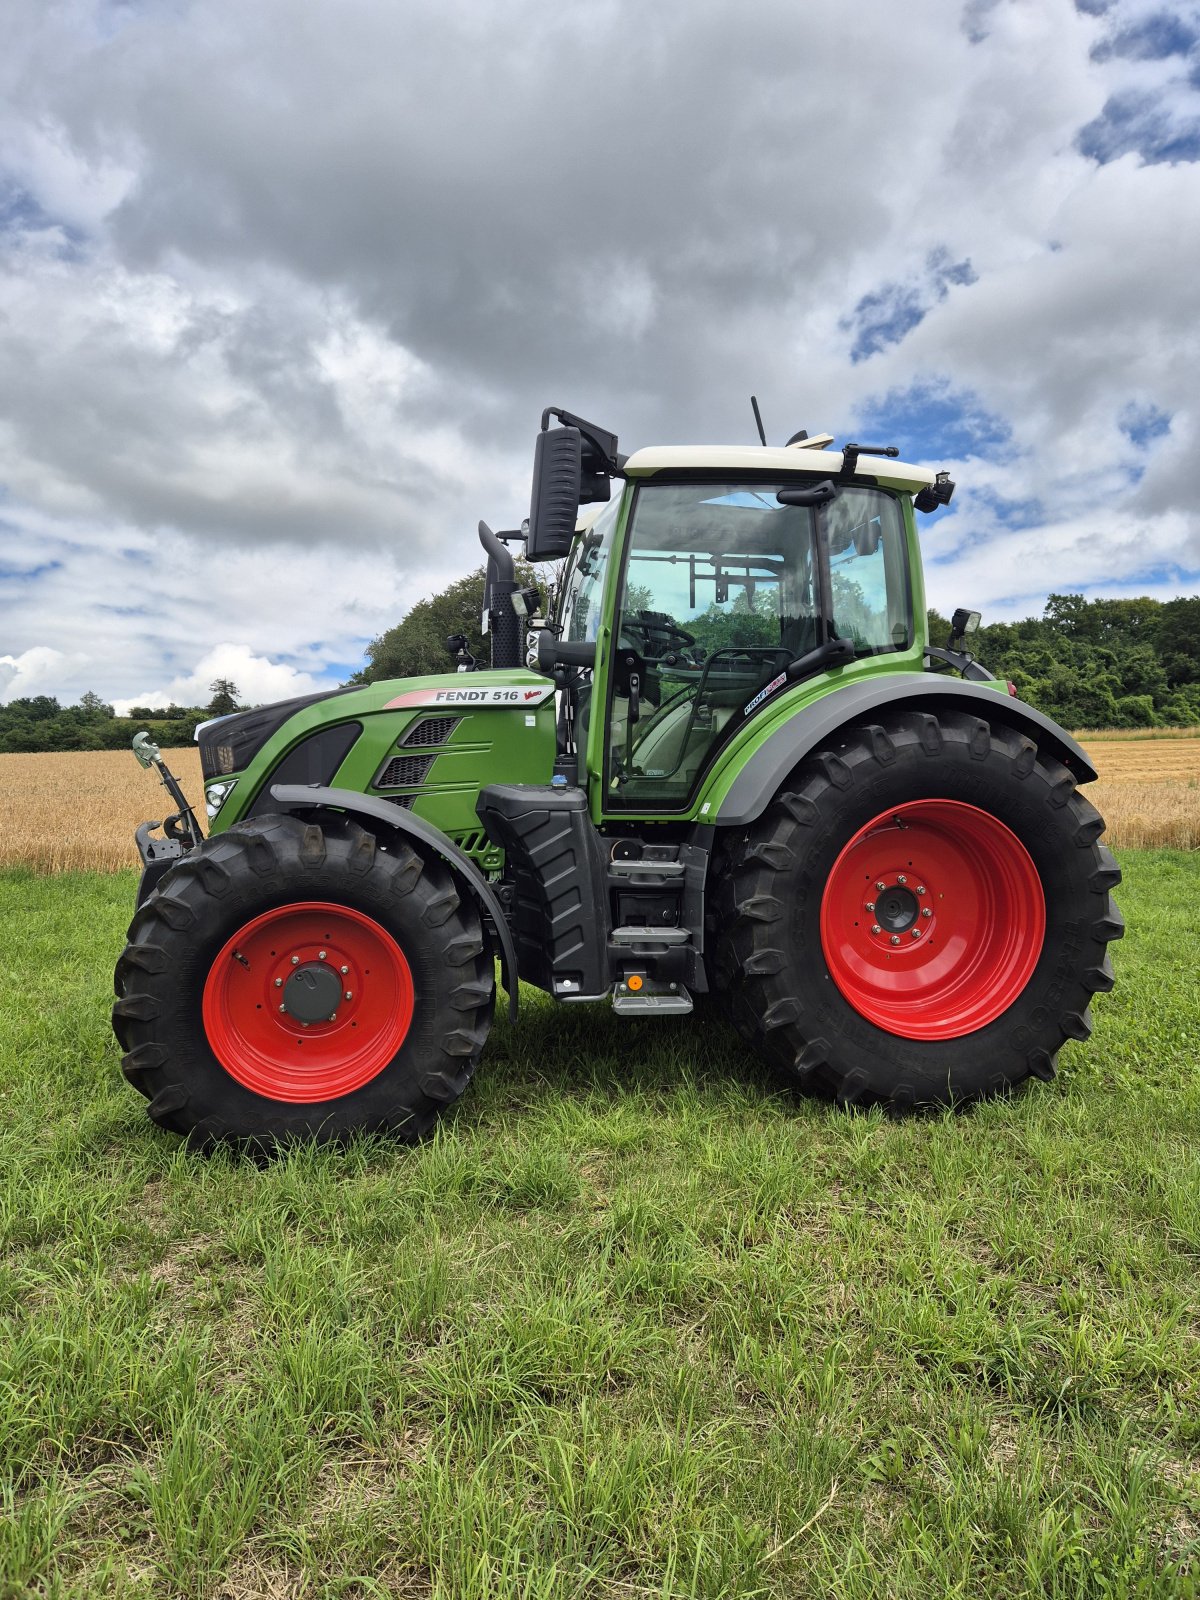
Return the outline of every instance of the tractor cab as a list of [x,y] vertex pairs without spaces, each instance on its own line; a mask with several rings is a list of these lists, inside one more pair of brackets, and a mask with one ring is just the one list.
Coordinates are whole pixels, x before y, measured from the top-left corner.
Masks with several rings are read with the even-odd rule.
[[[564,574],[538,661],[557,673],[566,697],[559,742],[599,784],[604,813],[673,813],[686,808],[716,755],[771,696],[813,674],[880,657],[920,652],[912,576],[912,495],[934,482],[934,474],[888,461],[880,476],[846,475],[844,453],[826,451],[824,437],[779,449],[650,449],[609,463],[625,479],[622,492],[572,526]],[[529,540],[531,558],[562,549],[565,529],[546,528],[548,499],[535,480]],[[560,471],[554,443],[569,428],[553,429],[537,460]]]

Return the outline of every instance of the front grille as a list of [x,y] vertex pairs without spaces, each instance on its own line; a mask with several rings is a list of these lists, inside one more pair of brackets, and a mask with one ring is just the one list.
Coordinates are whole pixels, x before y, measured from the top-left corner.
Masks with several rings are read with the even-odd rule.
[[431,755],[397,756],[390,759],[376,780],[374,786],[378,789],[416,787],[423,783],[435,758]]
[[433,716],[420,719],[408,730],[400,742],[401,747],[439,746],[446,743],[462,718],[455,716]]

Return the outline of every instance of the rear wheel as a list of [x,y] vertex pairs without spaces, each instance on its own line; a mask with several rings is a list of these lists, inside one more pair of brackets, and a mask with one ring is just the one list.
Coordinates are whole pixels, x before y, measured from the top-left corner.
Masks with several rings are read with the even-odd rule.
[[203,1144],[232,1139],[266,1146],[290,1138],[338,1138],[357,1130],[393,1130],[417,1138],[466,1087],[490,1027],[494,996],[493,965],[474,906],[460,899],[447,868],[400,842],[387,849],[353,823],[337,820],[323,827],[278,815],[256,819],[204,844],[174,868],[136,913],[115,976],[114,1028],[122,1047],[124,1073],[149,1100],[152,1119]]
[[763,1054],[807,1086],[849,1103],[907,1105],[961,1103],[1052,1073],[1062,1042],[1089,1036],[1091,995],[1113,987],[1106,945],[1124,931],[1109,892],[1121,876],[1109,851],[1099,843],[1104,821],[1077,791],[1070,773],[1027,738],[1005,727],[963,715],[908,712],[877,726],[851,727],[801,767],[765,815],[727,856],[717,886],[716,986],[734,1024]]

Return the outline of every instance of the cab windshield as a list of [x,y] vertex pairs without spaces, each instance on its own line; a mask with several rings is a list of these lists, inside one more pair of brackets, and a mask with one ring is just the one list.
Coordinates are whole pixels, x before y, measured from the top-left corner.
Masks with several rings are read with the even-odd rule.
[[619,808],[677,809],[684,805],[712,756],[769,692],[782,686],[789,665],[830,637],[852,638],[857,656],[905,648],[912,634],[902,511],[896,498],[884,491],[847,485],[828,506],[781,506],[775,496],[780,484],[694,483],[650,484],[637,488],[618,614],[608,735],[607,804]]

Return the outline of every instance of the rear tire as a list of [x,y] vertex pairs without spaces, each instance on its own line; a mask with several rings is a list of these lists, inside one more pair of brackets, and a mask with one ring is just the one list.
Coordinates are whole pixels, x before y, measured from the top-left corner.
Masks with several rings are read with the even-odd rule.
[[1109,892],[1121,877],[1111,853],[1099,841],[1105,824],[1064,767],[1020,733],[961,713],[906,712],[877,725],[847,727],[833,745],[804,762],[762,818],[729,851],[717,872],[714,983],[729,1018],[751,1044],[795,1082],[851,1106],[878,1103],[894,1108],[964,1103],[1014,1087],[1028,1077],[1051,1078],[1062,1043],[1090,1035],[1090,997],[1114,985],[1106,945],[1124,931]]
[[337,1140],[357,1131],[391,1131],[414,1140],[465,1090],[489,1031],[494,1003],[494,966],[474,904],[461,900],[447,867],[398,841],[385,847],[354,823],[338,820],[324,826],[285,816],[262,816],[207,841],[175,866],[135,914],[115,974],[114,1030],[123,1050],[123,1073],[148,1100],[151,1119],[202,1146],[232,1140],[266,1148],[291,1139]]

